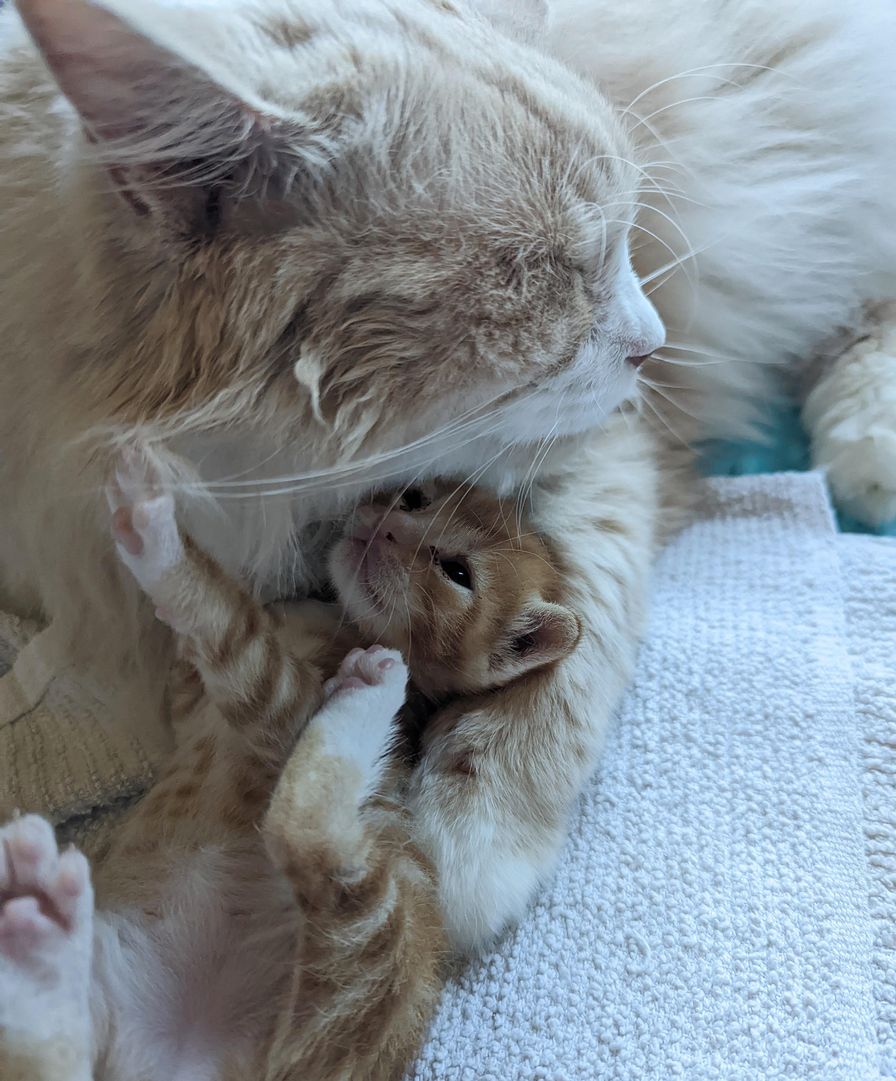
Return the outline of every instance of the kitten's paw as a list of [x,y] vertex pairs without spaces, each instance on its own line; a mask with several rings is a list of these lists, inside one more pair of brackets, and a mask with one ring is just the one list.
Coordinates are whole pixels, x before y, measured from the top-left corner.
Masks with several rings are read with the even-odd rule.
[[386,750],[393,735],[395,717],[404,703],[408,673],[405,663],[398,652],[379,646],[352,650],[343,661],[337,674],[324,685],[326,701],[314,720],[327,744],[329,754],[356,762],[365,776],[373,777],[378,762]]
[[74,849],[59,854],[51,825],[31,814],[14,820],[0,831],[0,1030],[17,1033],[25,1042],[38,1042],[64,1036],[79,1041],[84,1039],[90,1022],[88,1001],[92,943],[93,896],[87,859]]
[[388,649],[380,645],[374,645],[366,649],[357,648],[350,651],[343,660],[336,675],[324,684],[324,693],[327,698],[371,687],[389,687],[400,690],[401,698],[400,706],[404,698],[404,691],[407,681],[407,670],[401,655],[397,651]]
[[112,531],[119,555],[146,593],[152,597],[167,573],[177,565],[183,557],[184,551],[176,520],[173,496],[159,488],[157,475],[146,453],[138,448],[123,452],[109,496],[112,513]]
[[835,502],[844,510],[869,525],[881,525],[896,518],[896,325],[878,327],[870,338],[855,345],[835,361],[830,370],[823,375],[806,400],[803,417],[811,436],[814,465],[825,469]]

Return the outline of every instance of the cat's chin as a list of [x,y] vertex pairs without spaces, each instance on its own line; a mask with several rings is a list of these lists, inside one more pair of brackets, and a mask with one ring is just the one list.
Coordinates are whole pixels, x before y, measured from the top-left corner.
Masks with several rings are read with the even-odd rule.
[[502,438],[519,454],[533,453],[551,443],[568,438],[573,438],[602,428],[611,416],[627,404],[635,402],[641,397],[634,371],[624,373],[615,386],[601,394],[582,396],[540,396],[528,406],[522,406],[516,415],[508,418],[501,431],[493,437],[496,443]]

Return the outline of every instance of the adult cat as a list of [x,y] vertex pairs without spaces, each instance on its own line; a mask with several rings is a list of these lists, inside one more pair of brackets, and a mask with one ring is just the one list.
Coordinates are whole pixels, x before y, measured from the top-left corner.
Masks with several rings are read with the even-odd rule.
[[[888,7],[802,0],[782,16],[770,1],[626,5],[559,3],[537,39],[586,72],[585,79],[525,42],[544,15],[538,3],[454,3],[449,0],[279,0],[172,7],[143,0],[19,0],[42,60],[13,12],[0,15],[0,493],[5,519],[0,544],[0,583],[10,604],[49,613],[80,663],[113,670],[137,722],[150,725],[166,647],[106,550],[102,489],[115,439],[137,431],[156,446],[159,470],[195,495],[186,524],[231,572],[247,567],[263,593],[287,592],[314,581],[317,546],[304,526],[339,513],[379,480],[452,473],[532,495],[534,521],[559,544],[587,632],[576,655],[535,698],[500,692],[480,710],[507,715],[500,741],[475,712],[430,741],[417,775],[414,810],[421,838],[438,865],[447,922],[458,944],[477,944],[519,914],[555,852],[568,808],[594,763],[604,727],[631,665],[651,550],[683,498],[675,477],[680,457],[640,420],[611,411],[634,392],[636,364],[662,342],[661,326],[631,272],[628,243],[678,343],[677,358],[698,356],[700,367],[667,366],[647,401],[678,434],[686,435],[678,407],[723,424],[744,418],[739,398],[760,389],[759,364],[806,355],[870,301],[891,294],[896,254],[891,126],[896,100]],[[124,667],[139,654],[149,673]]]

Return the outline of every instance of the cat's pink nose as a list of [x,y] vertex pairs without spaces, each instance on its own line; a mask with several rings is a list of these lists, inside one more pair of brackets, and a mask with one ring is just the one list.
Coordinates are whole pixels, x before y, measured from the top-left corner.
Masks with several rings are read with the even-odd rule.
[[630,356],[626,358],[628,363],[636,369],[640,368],[647,360],[649,360],[652,354],[647,353],[642,355]]

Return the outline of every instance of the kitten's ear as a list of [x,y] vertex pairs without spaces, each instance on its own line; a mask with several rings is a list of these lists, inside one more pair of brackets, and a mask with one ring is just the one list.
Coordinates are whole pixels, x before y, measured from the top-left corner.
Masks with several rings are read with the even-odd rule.
[[476,6],[482,15],[503,33],[512,38],[528,43],[533,41],[546,29],[548,18],[548,9],[546,0],[476,0]]
[[204,184],[257,158],[273,158],[277,123],[227,88],[200,64],[181,56],[173,29],[167,25],[162,7],[139,0],[18,0],[18,11],[61,88],[79,114],[98,160],[110,170],[118,186],[136,209],[146,213],[159,199],[144,199],[145,191],[154,190],[164,204],[164,191],[170,192],[172,209],[185,210],[185,189]]
[[493,661],[493,670],[504,681],[515,678],[526,672],[561,659],[571,653],[578,643],[582,629],[580,620],[571,610],[560,605],[546,602],[536,602],[527,609],[521,621],[514,629]]

